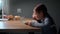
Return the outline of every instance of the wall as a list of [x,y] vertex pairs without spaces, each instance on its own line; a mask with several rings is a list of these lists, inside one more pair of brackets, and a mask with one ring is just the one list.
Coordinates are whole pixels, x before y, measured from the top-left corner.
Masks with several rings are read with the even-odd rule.
[[17,8],[21,8],[22,9],[22,13],[18,15],[25,16],[31,18],[32,12],[34,11],[32,11],[34,7],[37,3],[43,2],[45,1],[40,0],[42,1],[38,0],[13,0],[13,2],[12,0],[10,4],[11,4],[10,8],[11,7],[10,11],[11,9],[11,13],[14,12],[13,15],[16,15],[17,13]]

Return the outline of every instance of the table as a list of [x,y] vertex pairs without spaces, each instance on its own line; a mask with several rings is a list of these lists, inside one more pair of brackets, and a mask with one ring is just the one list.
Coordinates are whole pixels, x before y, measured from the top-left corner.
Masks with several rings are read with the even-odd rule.
[[18,21],[14,20],[8,21],[6,20],[2,20],[4,21],[0,21],[0,32],[32,32],[37,31],[41,31],[41,29],[39,28],[29,26],[24,24],[22,20],[16,20]]

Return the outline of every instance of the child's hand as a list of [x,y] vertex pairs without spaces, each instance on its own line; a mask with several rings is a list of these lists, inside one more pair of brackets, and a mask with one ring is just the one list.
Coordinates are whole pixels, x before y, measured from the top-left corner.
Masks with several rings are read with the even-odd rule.
[[37,21],[35,20],[31,20],[33,21],[26,21],[25,24],[31,26],[31,23],[37,23]]
[[28,21],[24,23],[27,25],[31,25],[31,21]]

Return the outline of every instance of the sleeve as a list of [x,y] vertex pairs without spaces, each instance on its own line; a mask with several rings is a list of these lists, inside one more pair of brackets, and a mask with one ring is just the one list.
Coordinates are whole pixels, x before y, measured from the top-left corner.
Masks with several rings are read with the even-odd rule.
[[49,19],[47,18],[41,23],[36,22],[38,21],[32,21],[31,26],[40,27],[47,26],[49,23]]

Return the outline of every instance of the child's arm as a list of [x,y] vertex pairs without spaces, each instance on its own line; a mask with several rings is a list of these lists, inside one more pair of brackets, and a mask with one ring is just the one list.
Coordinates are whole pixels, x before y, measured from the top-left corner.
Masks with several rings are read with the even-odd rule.
[[49,23],[49,19],[47,18],[41,23],[36,22],[38,21],[32,21],[32,23],[30,23],[30,25],[36,27],[40,27],[47,26]]

